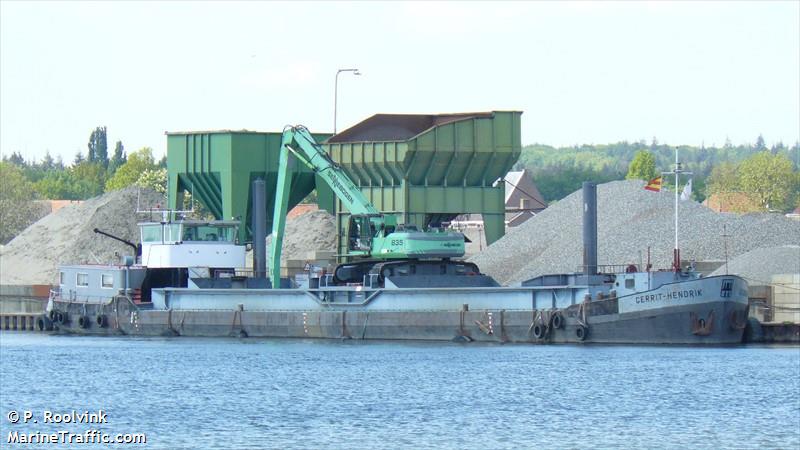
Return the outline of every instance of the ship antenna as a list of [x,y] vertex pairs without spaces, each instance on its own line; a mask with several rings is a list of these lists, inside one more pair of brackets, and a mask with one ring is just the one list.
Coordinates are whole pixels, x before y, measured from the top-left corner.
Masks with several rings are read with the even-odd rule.
[[729,268],[728,267],[728,240],[727,238],[732,236],[731,234],[727,234],[726,229],[726,225],[723,225],[723,232],[721,236],[723,239],[724,244],[725,266],[725,274],[727,277]]

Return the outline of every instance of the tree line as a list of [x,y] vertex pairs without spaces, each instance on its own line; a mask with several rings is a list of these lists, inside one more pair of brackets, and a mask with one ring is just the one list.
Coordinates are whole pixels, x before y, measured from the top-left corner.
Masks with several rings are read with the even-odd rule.
[[65,164],[60,156],[54,159],[48,151],[40,161],[26,160],[17,151],[4,156],[0,162],[0,177],[3,181],[3,188],[0,192],[0,244],[5,244],[31,223],[47,212],[33,201],[38,199],[61,200],[84,200],[106,192],[120,189],[136,184],[153,188],[165,193],[166,185],[166,156],[156,162],[151,148],[145,147],[128,154],[121,141],[117,141],[110,156],[108,151],[107,128],[103,126],[96,128],[91,132],[85,153],[78,150],[71,165]]
[[166,156],[159,161],[155,161],[152,149],[145,147],[128,154],[120,140],[116,142],[113,152],[109,157],[107,141],[107,127],[98,127],[90,133],[86,153],[80,151],[76,153],[71,165],[66,165],[60,157],[54,160],[48,151],[41,161],[26,160],[16,151],[2,158],[2,162],[13,167],[14,171],[18,169],[29,184],[29,190],[37,197],[43,199],[84,200],[101,194],[105,192],[120,189],[137,182],[138,178],[146,171],[154,171],[166,168]]
[[[683,168],[693,172],[693,199],[702,201],[711,194],[742,194],[760,197],[750,209],[763,206],[773,210],[789,210],[800,205],[800,181],[797,176],[800,165],[800,142],[788,147],[779,142],[768,148],[763,137],[759,135],[754,144],[733,145],[727,140],[722,147],[677,145]],[[651,158],[654,169],[651,175],[673,169],[676,147],[663,144],[654,139],[650,142],[622,142],[611,144],[556,147],[541,144],[525,145],[514,170],[528,169],[532,174],[533,180],[547,202],[557,201],[578,189],[583,181],[591,180],[600,183],[626,179],[636,156],[646,154]],[[758,183],[758,179],[771,180],[766,183]],[[670,180],[664,179],[665,185],[669,186]],[[719,181],[727,174],[725,181]]]

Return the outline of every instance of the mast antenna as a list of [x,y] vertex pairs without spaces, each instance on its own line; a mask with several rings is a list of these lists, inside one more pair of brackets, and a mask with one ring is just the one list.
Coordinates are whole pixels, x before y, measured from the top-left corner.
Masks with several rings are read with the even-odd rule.
[[723,234],[722,232],[721,236],[723,239],[724,244],[725,266],[725,273],[726,277],[729,273],[728,272],[729,269],[728,266],[729,255],[728,257],[728,239],[726,239],[732,236],[732,235],[727,233],[726,230],[726,225],[723,225]]

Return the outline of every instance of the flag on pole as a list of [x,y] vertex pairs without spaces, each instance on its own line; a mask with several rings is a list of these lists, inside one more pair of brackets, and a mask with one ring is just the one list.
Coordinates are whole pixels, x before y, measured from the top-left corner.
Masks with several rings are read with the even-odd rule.
[[681,200],[688,200],[691,198],[692,190],[692,180],[691,177],[685,186],[681,194]]
[[658,177],[653,179],[648,182],[644,189],[656,192],[660,192],[662,184],[662,177]]

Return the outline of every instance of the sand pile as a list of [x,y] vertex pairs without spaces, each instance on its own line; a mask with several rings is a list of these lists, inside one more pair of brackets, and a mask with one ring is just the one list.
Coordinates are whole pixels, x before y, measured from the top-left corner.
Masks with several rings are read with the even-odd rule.
[[[654,193],[643,189],[644,182],[635,180],[609,182],[598,186],[598,264],[638,264],[646,258],[647,246],[651,247],[651,259],[657,269],[671,266],[674,237],[674,196],[671,192]],[[578,190],[524,223],[515,232],[505,236],[471,259],[486,273],[504,284],[517,284],[532,277],[548,273],[575,272],[582,263],[582,191]],[[744,215],[717,213],[693,201],[680,201],[680,242],[683,260],[725,260],[725,239],[720,235],[728,233],[727,243],[729,259],[755,249],[788,245],[800,245],[800,222],[791,220],[780,214],[750,214]]]
[[80,204],[66,206],[32,224],[0,250],[0,284],[56,284],[59,264],[106,263],[118,263],[120,255],[129,255],[133,253],[130,247],[117,241],[95,234],[92,229],[97,228],[138,244],[140,238],[137,223],[142,219],[135,214],[137,206],[137,193],[140,197],[140,208],[154,208],[158,205],[164,206],[164,198],[152,190],[131,187],[123,190],[115,191],[90,199]]
[[[314,260],[316,252],[334,252],[336,248],[336,222],[334,216],[323,210],[307,212],[294,218],[287,220],[285,235],[282,248],[282,266],[288,260]],[[247,255],[247,266],[252,268],[252,250]],[[266,239],[268,251],[267,255],[269,259],[269,250],[271,243],[271,235]]]

